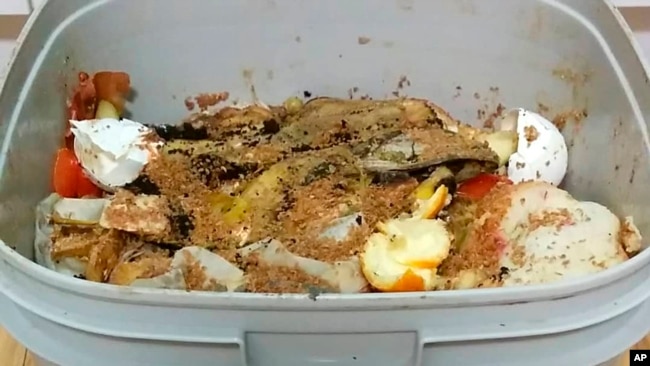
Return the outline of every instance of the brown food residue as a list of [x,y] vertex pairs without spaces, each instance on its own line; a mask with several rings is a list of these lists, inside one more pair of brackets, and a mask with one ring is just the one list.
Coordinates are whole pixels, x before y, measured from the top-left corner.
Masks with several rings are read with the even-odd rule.
[[552,120],[553,124],[561,131],[565,128],[568,122],[572,120],[576,123],[580,123],[582,120],[588,116],[587,109],[574,109],[569,111],[559,113],[554,116]]
[[[245,255],[241,248],[273,237],[291,255],[330,264],[357,259],[369,236],[380,222],[412,213],[415,203],[414,191],[428,174],[427,169],[446,163],[459,182],[498,162],[498,157],[488,146],[469,137],[475,130],[456,121],[439,106],[417,99],[375,101],[317,98],[300,105],[290,113],[283,106],[270,107],[254,105],[243,108],[225,107],[216,112],[194,114],[174,130],[165,132],[165,144],[149,163],[135,182],[117,191],[100,220],[101,228],[56,228],[53,238],[53,253],[58,258],[73,256],[89,262],[86,278],[95,281],[127,285],[138,279],[148,279],[169,271],[174,254],[182,247],[199,246],[219,255],[245,272],[246,291],[284,293],[339,292],[338,284],[326,283],[321,276],[312,276],[300,267],[263,262],[257,253]],[[499,257],[506,243],[497,226],[510,203],[510,186],[500,185],[483,200],[469,203],[461,217],[446,216],[459,245],[441,267],[441,273],[452,277],[469,268],[495,277],[499,272]],[[423,164],[423,169],[377,172],[364,169],[361,161],[400,134],[413,140],[412,154],[407,163]],[[223,291],[224,287],[207,276],[202,264],[187,254],[182,268],[187,290]],[[188,100],[203,109],[226,99],[228,93],[217,93]],[[337,226],[336,238],[323,235],[343,219],[346,227]],[[398,82],[398,89],[410,86],[410,81],[403,75]],[[498,284],[496,277],[485,279],[480,275],[482,284]],[[506,109],[500,104],[494,114],[494,119]],[[443,126],[458,126],[458,131],[447,130]],[[351,96],[359,91],[354,86],[350,91]]]
[[193,101],[192,97],[187,97],[186,99],[185,97],[184,103],[187,110],[190,111],[194,110],[195,106],[195,102]]
[[526,126],[524,129],[525,138],[528,143],[528,147],[533,142],[539,137],[539,131],[533,126]]
[[108,282],[112,284],[121,285],[129,285],[138,279],[147,279],[162,275],[170,269],[172,258],[171,260],[169,251],[150,245],[139,243],[134,246],[132,238],[127,238],[127,244],[121,256],[121,263],[117,264],[111,273]]
[[619,230],[618,237],[618,241],[623,249],[627,255],[633,255],[637,253],[641,250],[642,246],[642,241],[641,236],[637,229],[629,218],[625,218],[627,219],[622,220],[621,226]]
[[192,256],[188,252],[184,253],[184,259],[186,264],[183,273],[184,278],[188,291],[224,291],[224,286],[220,285],[213,279],[209,279],[205,272],[205,267],[201,265],[199,261]]
[[371,42],[371,39],[369,37],[361,36],[359,37],[358,38],[358,44],[361,45],[365,45]]
[[411,84],[411,83],[407,77],[408,76],[403,75],[401,76],[400,76],[397,87],[398,89],[402,89],[406,86],[410,86]]
[[202,93],[194,97],[188,97],[183,101],[188,111],[192,111],[198,105],[200,111],[204,111],[213,106],[225,101],[229,98],[229,92],[219,92],[215,93]]
[[541,227],[554,227],[558,230],[563,226],[572,225],[575,223],[573,218],[571,214],[567,208],[560,209],[551,211],[544,211],[540,213],[534,213],[529,214],[528,219],[529,224],[528,230],[533,231]]
[[553,75],[559,78],[559,79],[568,83],[575,87],[583,86],[589,81],[591,77],[591,73],[587,72],[577,72],[571,69],[567,68],[557,68],[552,71]]
[[276,266],[269,265],[259,259],[257,255],[253,254],[247,256],[243,265],[248,276],[247,286],[246,290],[250,292],[285,293],[330,292],[339,292],[339,289],[319,278],[308,274],[296,267]]
[[[476,219],[467,229],[468,233],[462,247],[454,250],[441,266],[441,274],[446,276],[455,277],[464,270],[475,269],[483,270],[494,278],[497,278],[500,268],[500,259],[507,242],[500,228],[501,221],[511,207],[511,194],[514,186],[505,184],[498,184],[488,195],[479,201],[473,214]],[[455,217],[451,217],[452,223]]]
[[126,190],[118,190],[107,206],[104,210],[100,223],[105,227],[152,237],[162,238],[170,229],[169,214],[170,216],[169,206],[166,198],[162,196],[144,195],[136,195]]
[[538,113],[543,115],[549,112],[550,111],[550,107],[538,101],[537,110]]
[[470,157],[479,161],[490,161],[497,162],[498,158],[495,152],[486,145],[477,141],[466,139],[457,134],[449,134],[446,130],[433,128],[427,129],[412,129],[405,131],[407,136],[420,145],[422,149],[420,156],[422,160],[431,159],[456,158],[466,158]]
[[487,112],[486,109],[479,109],[477,113],[479,120],[483,120],[483,127],[490,129],[494,128],[494,124],[497,119],[501,117],[506,108],[500,102],[494,111],[490,113]]

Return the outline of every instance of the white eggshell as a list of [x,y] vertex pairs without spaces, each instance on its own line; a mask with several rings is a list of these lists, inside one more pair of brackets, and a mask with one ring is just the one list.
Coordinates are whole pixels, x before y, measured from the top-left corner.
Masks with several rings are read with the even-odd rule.
[[147,141],[146,136],[151,133],[150,129],[139,123],[125,119],[119,120],[107,118],[106,119],[77,121],[70,121],[72,126],[71,130],[75,137],[74,148],[75,154],[88,177],[105,190],[111,191],[135,180],[149,161],[152,155],[162,143]]
[[[515,183],[526,181],[544,181],[557,186],[561,183],[567,171],[568,159],[568,152],[566,143],[562,134],[553,123],[536,113],[521,109],[511,112],[511,117],[516,117],[516,131],[518,135],[517,151],[508,160],[508,177]],[[532,135],[536,135],[535,139],[526,139]],[[507,128],[504,124],[503,128]]]

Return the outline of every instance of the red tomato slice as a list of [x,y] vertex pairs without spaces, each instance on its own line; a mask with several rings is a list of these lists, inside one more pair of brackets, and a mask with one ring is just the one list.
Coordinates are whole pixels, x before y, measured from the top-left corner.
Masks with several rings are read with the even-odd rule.
[[78,173],[77,180],[77,197],[101,197],[103,191],[92,182],[86,175],[81,168]]
[[114,105],[120,114],[123,111],[126,97],[130,90],[130,75],[124,72],[101,71],[94,74],[93,78],[93,82],[98,100],[105,100]]
[[77,179],[78,175],[81,170],[74,153],[72,150],[65,148],[61,148],[57,152],[54,168],[53,183],[54,191],[62,197],[71,198],[75,198],[77,194]]
[[81,167],[72,149],[66,148],[60,148],[57,152],[54,169],[54,174],[53,181],[54,191],[61,196],[67,198],[75,198],[87,196],[100,197],[103,191],[93,183],[88,178],[83,172]]
[[75,120],[85,120],[94,118],[97,98],[95,87],[89,75],[84,72],[80,72],[78,76],[78,83],[75,87],[73,95],[68,104],[68,118]]
[[500,175],[483,173],[461,183],[457,190],[457,194],[464,197],[477,200],[482,198],[490,192],[490,190],[500,182],[508,184],[512,184],[512,182],[506,177]]
[[70,133],[65,135],[64,140],[64,146],[68,149],[73,151],[74,149],[74,136],[70,131]]

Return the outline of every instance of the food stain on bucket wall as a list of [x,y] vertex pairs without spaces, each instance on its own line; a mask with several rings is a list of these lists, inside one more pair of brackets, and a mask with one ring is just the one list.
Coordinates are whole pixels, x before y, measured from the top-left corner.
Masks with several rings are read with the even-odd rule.
[[472,94],[472,99],[479,101],[480,105],[476,111],[477,120],[478,124],[486,128],[490,129],[494,127],[494,123],[498,118],[502,117],[503,113],[506,109],[506,106],[504,105],[500,96],[500,88],[497,86],[490,86],[487,92],[479,92],[477,91]]
[[475,15],[476,13],[476,7],[473,0],[457,0],[456,3],[459,7],[461,14]]
[[197,105],[200,111],[207,111],[211,107],[215,106],[220,103],[227,101],[229,97],[229,93],[224,91],[220,92],[200,93],[193,97],[189,97],[185,98],[184,103],[188,111],[192,111]]
[[530,26],[528,34],[529,39],[532,41],[538,42],[541,38],[542,35],[545,30],[544,20],[545,16],[545,9],[541,7],[537,7],[534,12],[530,21]]
[[406,87],[411,87],[411,82],[406,75],[401,75],[398,80],[396,88],[391,94],[395,97],[406,97],[406,93],[405,95],[403,91]]
[[561,96],[556,93],[550,94],[544,90],[540,90],[537,94],[536,101],[537,105],[536,112],[550,120],[564,134],[568,147],[575,146],[577,138],[584,138],[580,133],[583,121],[589,116],[588,105],[588,98],[587,94],[593,77],[593,73],[585,60],[576,57],[569,61],[562,61],[549,71],[552,76],[570,88],[567,96]]
[[572,90],[572,95],[574,103],[577,102],[581,94],[582,89],[589,83],[593,75],[593,72],[586,70],[580,71],[576,71],[574,68],[562,66],[558,66],[552,70],[552,75],[558,78],[566,83],[571,86]]
[[399,9],[404,10],[412,10],[414,5],[414,0],[397,0],[396,2]]
[[359,36],[357,40],[358,44],[361,45],[365,45],[371,42],[371,38],[364,36]]
[[259,101],[254,84],[253,78],[254,76],[254,70],[249,68],[245,68],[242,72],[242,76],[245,84],[250,91],[251,93],[251,99],[254,103],[255,102]]

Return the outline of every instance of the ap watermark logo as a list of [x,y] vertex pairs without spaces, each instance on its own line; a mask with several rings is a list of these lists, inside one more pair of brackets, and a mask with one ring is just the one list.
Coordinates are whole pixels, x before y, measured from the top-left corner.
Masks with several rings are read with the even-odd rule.
[[630,350],[630,365],[650,365],[650,350]]

